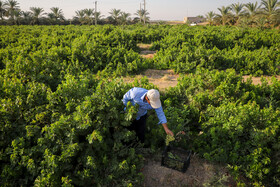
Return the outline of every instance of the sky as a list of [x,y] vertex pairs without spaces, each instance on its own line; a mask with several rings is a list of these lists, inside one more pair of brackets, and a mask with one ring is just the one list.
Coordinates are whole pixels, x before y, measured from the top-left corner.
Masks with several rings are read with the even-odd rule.
[[[253,3],[258,2],[259,6],[261,1],[262,0],[146,0],[146,9],[150,14],[149,16],[151,20],[177,20],[182,21],[184,17],[194,17],[200,15],[205,16],[208,12],[213,11],[218,14],[219,12],[217,8],[224,6],[228,6],[235,3],[244,3],[244,4],[249,2]],[[16,0],[19,4],[21,10],[28,11],[32,7],[38,7],[43,8],[45,13],[51,12],[50,7],[58,7],[63,10],[64,15],[67,19],[71,19],[75,15],[75,11],[80,10],[87,8],[95,8],[94,0],[44,0],[46,1],[38,0]],[[136,17],[135,15],[136,11],[140,9],[140,5],[142,2],[142,7],[143,9],[144,0],[97,0],[97,10],[105,17],[109,16],[110,11],[115,8],[131,14],[131,17]]]

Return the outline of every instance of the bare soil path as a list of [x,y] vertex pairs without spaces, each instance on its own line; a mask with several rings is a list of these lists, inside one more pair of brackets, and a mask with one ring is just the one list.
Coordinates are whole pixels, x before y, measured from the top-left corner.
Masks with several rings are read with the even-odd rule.
[[146,159],[144,168],[142,172],[144,176],[144,182],[143,187],[169,187],[178,186],[182,187],[184,186],[189,187],[198,186],[196,187],[209,186],[236,186],[236,183],[230,175],[228,169],[224,166],[216,164],[212,164],[203,159],[199,158],[197,155],[193,154],[191,157],[190,165],[185,173],[162,166],[160,160],[159,156],[155,156],[151,158]]
[[156,51],[151,51],[150,48],[152,45],[153,44],[140,44],[136,45],[140,48],[140,56],[142,56],[144,58],[153,58],[156,53]]
[[[261,77],[252,77],[252,84],[256,85],[260,85],[261,83]],[[271,78],[273,77],[269,76],[264,76],[264,78],[268,81],[269,85],[271,82]],[[243,77],[244,81],[247,81],[248,80],[250,76],[246,76],[248,75],[244,76]],[[278,75],[276,76],[275,76],[277,80],[280,80],[280,76]]]
[[[173,70],[153,70],[149,69],[151,70],[146,70],[143,75],[138,76],[137,78],[140,78],[144,76],[148,77],[149,81],[150,82],[156,85],[157,85],[160,90],[164,91],[165,88],[173,87],[177,85],[177,80],[179,76],[178,74],[175,74]],[[150,49],[152,45],[153,44],[145,44],[141,43],[137,45],[140,49],[140,56],[142,56],[144,58],[153,58],[156,53],[156,51],[151,51]],[[261,77],[252,77],[252,84],[256,85],[261,84]],[[270,82],[271,84],[271,76],[264,76],[264,78],[266,78],[269,84]],[[244,81],[246,81],[248,80],[250,76],[243,76]],[[280,80],[280,75],[276,76],[277,79]]]
[[[175,87],[176,86],[178,82],[179,74],[174,73],[174,71],[172,70],[161,70],[149,69],[144,72],[142,73],[144,74],[137,75],[134,77],[125,77],[123,78],[125,82],[133,82],[134,79],[140,79],[144,77],[147,77],[150,83],[154,84],[155,85],[159,88],[160,91],[165,91],[165,89],[167,89],[171,87]],[[261,77],[252,77],[252,84],[256,85],[261,84]],[[266,76],[263,78],[267,79],[268,83],[271,83],[271,78],[270,76]],[[250,76],[243,76],[244,81],[246,81],[248,80]],[[274,76],[279,80],[280,80],[280,76],[278,75],[279,76]]]
[[123,78],[125,82],[129,82],[130,83],[134,81],[134,79],[138,79],[138,80],[144,77],[147,77],[150,83],[154,84],[155,85],[159,88],[159,90],[163,91],[168,88],[170,87],[174,87],[177,85],[179,76],[178,74],[175,74],[173,70],[157,70],[149,69],[144,72],[144,73],[140,75],[136,75],[135,77],[125,77]]

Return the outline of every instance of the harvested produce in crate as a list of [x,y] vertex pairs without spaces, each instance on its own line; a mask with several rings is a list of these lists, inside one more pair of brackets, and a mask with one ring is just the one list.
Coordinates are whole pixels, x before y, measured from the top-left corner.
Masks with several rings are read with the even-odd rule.
[[166,142],[166,146],[168,146],[170,142],[175,140],[175,137],[170,135],[167,135],[166,137],[165,144]]

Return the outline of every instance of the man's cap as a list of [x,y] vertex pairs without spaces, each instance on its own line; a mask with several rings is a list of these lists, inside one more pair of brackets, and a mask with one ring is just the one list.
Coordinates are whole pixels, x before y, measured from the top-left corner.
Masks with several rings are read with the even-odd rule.
[[161,107],[160,95],[158,90],[154,89],[150,89],[152,90],[148,90],[147,95],[148,98],[152,107],[152,108],[156,109]]

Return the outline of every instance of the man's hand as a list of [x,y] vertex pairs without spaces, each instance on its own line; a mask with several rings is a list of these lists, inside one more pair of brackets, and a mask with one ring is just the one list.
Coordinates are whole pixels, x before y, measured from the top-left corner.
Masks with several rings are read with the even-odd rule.
[[174,136],[173,132],[169,129],[166,123],[162,124],[162,126],[163,126],[166,133],[168,135]]
[[173,132],[171,130],[167,129],[165,129],[166,134],[173,136],[174,136]]

